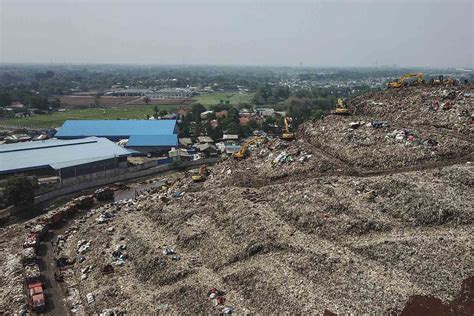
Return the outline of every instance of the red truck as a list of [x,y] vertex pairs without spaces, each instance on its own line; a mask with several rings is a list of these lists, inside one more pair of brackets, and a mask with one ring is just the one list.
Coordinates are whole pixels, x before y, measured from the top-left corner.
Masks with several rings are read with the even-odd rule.
[[43,285],[40,281],[36,281],[36,282],[27,283],[27,284],[29,303],[31,307],[34,312],[45,312],[46,302]]
[[94,196],[92,195],[84,195],[86,196],[81,196],[73,200],[73,201],[77,207],[82,208],[88,208],[93,206],[94,202]]
[[113,199],[114,195],[114,191],[113,189],[108,187],[104,187],[104,188],[97,189],[94,193],[95,196],[98,201],[102,201],[106,200]]

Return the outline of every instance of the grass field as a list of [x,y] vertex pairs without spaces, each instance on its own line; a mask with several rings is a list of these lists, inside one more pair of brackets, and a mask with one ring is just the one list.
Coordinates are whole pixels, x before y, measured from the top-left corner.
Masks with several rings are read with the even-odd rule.
[[201,96],[195,97],[194,100],[202,104],[203,106],[208,107],[218,104],[222,99],[224,102],[229,99],[230,104],[234,105],[238,105],[240,103],[249,103],[253,96],[253,94],[240,94],[236,92],[215,92],[217,93],[212,93]]
[[[154,105],[137,105],[135,106],[125,106],[108,108],[74,109],[69,109],[64,112],[56,112],[52,114],[44,115],[36,115],[31,117],[1,120],[0,124],[22,126],[26,127],[39,128],[59,127],[66,119],[146,119],[147,114],[151,116],[154,112]],[[159,110],[165,109],[170,110],[178,107],[175,105],[158,105]]]
[[[62,125],[65,120],[70,119],[146,119],[147,114],[151,116],[154,112],[154,105],[125,105],[102,108],[76,109],[68,109],[64,112],[56,112],[52,114],[44,115],[36,115],[31,117],[12,119],[0,120],[0,124],[36,128],[43,128],[58,127]],[[222,100],[224,101],[229,100],[230,104],[237,105],[240,103],[245,103],[250,101],[253,95],[251,94],[240,94],[233,91],[228,93],[212,93],[194,98],[195,101],[200,103],[208,108],[213,105],[217,104]],[[178,109],[182,105],[158,105],[159,110],[164,109],[168,110]]]

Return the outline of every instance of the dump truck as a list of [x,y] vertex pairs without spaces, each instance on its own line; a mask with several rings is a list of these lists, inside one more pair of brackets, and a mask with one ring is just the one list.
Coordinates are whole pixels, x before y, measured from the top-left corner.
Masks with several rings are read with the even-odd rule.
[[94,193],[95,198],[99,201],[103,201],[111,199],[113,199],[114,195],[114,190],[109,187],[105,187],[103,188],[97,189]]
[[38,234],[30,234],[25,238],[25,242],[23,244],[23,248],[27,248],[31,247],[36,248],[39,244],[40,241],[39,238]]
[[42,282],[40,281],[35,281],[31,282],[27,282],[27,287],[29,304],[31,307],[32,311],[39,313],[44,312],[46,307],[46,300],[44,292],[44,288]]
[[80,208],[85,208],[92,207],[94,203],[94,196],[92,195],[84,195],[86,196],[81,196],[73,200],[76,206]]

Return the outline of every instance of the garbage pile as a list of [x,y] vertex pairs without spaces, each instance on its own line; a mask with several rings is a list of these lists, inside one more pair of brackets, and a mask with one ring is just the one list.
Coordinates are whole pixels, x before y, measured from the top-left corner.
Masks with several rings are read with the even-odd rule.
[[396,120],[404,122],[406,124],[423,124],[434,125],[461,133],[473,133],[473,128],[472,124],[473,118],[473,100],[472,96],[473,89],[473,85],[463,85],[459,86],[422,86],[388,90],[383,93],[375,92],[362,95],[351,100],[351,106],[354,110],[355,115],[378,117],[389,121]]
[[[195,184],[188,173],[179,173],[176,180],[161,187],[139,192],[135,198],[98,206],[74,220],[58,239],[58,258],[67,258],[68,266],[63,276],[69,310],[79,313],[111,313],[115,311],[142,314],[158,313],[183,314],[256,314],[275,313],[320,314],[327,310],[340,314],[386,313],[388,309],[399,312],[413,294],[436,297],[444,302],[453,301],[465,277],[474,274],[474,264],[471,253],[474,198],[471,193],[474,170],[467,155],[472,151],[472,141],[457,129],[447,131],[431,119],[447,113],[443,122],[455,122],[454,115],[465,106],[472,113],[472,104],[464,89],[452,94],[440,94],[440,88],[424,87],[414,89],[410,88],[366,95],[367,102],[354,104],[356,114],[348,117],[330,116],[321,121],[309,122],[300,127],[296,141],[286,142],[275,138],[255,147],[244,160],[229,159],[210,167],[210,175],[205,182]],[[433,100],[446,98],[454,102],[452,107],[424,117],[424,110],[416,111],[419,106],[428,108]],[[22,252],[9,249],[8,256],[16,255],[21,266]],[[13,245],[21,248],[25,235]],[[466,128],[463,120],[458,120],[459,127]]]
[[[471,86],[443,87],[420,86],[370,93],[354,98],[350,103],[352,116],[345,117],[335,116],[328,116],[321,120],[300,126],[299,137],[335,158],[341,160],[361,173],[388,170],[444,161],[456,157],[466,156],[474,151],[472,136],[474,132],[472,117],[474,110],[474,101],[470,95]],[[445,110],[432,111],[432,107],[437,101]],[[450,105],[445,105],[448,100]]]
[[303,176],[310,169],[323,174],[328,174],[343,169],[342,165],[336,161],[332,161],[319,152],[314,152],[312,147],[308,146],[303,140],[298,140],[289,142],[276,138],[269,137],[268,141],[253,149],[245,159],[237,160],[230,158],[219,164],[214,170],[211,175],[203,186],[209,188],[222,185],[230,185],[248,186],[251,184],[267,185],[273,182],[277,179],[289,177],[297,178]]
[[403,142],[406,145],[419,146],[421,145],[430,147],[435,150],[439,143],[435,139],[431,138],[426,138],[424,139],[420,137],[412,131],[408,129],[402,128],[394,130],[386,135],[386,138],[401,143]]

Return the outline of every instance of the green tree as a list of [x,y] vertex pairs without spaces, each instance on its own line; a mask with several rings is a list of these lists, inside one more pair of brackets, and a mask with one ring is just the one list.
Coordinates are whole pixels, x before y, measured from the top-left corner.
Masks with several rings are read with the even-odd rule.
[[94,97],[94,103],[95,107],[100,107],[101,103],[101,101],[102,93],[98,92]]
[[16,176],[8,179],[7,181],[4,193],[8,202],[16,206],[25,205],[29,205],[33,204],[34,200],[34,190],[37,186],[37,182],[30,179],[30,178],[23,176]]
[[168,114],[168,111],[165,109],[163,109],[159,111],[159,117],[160,117],[164,116]]
[[150,102],[152,100],[147,96],[146,95],[143,99],[147,106]]
[[154,113],[153,115],[155,119],[158,117],[159,109],[157,105],[155,105],[153,109]]
[[49,107],[48,102],[48,98],[47,96],[37,95],[33,95],[28,98],[28,105],[33,108],[35,108],[41,110],[47,110]]
[[2,92],[1,94],[0,92],[0,107],[7,107],[11,105],[12,101],[12,99],[10,93],[6,92]]
[[206,109],[202,104],[198,103],[194,103],[191,107],[191,111],[193,118],[194,122],[200,122],[201,120],[201,113],[205,112],[206,110]]
[[55,109],[59,109],[61,105],[61,103],[60,99],[56,98],[50,102],[51,107]]
[[190,137],[190,128],[192,120],[192,114],[193,113],[189,112],[183,118],[179,124],[178,122],[179,129],[179,133],[180,137]]

